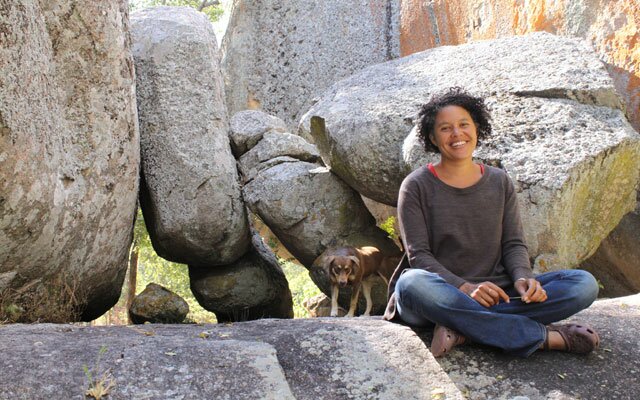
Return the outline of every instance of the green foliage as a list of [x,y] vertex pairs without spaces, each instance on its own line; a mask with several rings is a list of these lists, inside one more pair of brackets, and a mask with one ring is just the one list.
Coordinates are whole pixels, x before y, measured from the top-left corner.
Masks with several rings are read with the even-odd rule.
[[193,0],[130,0],[129,7],[130,11],[136,11],[148,8],[160,6],[188,6],[200,11],[207,15],[211,22],[215,22],[219,20],[223,12],[222,8],[219,1]]
[[391,239],[396,240],[398,239],[398,236],[395,230],[396,217],[390,216],[380,225],[380,228],[386,232]]
[[305,300],[321,293],[320,289],[316,286],[310,278],[307,269],[296,263],[282,259],[280,259],[279,262],[284,272],[289,284],[289,287],[292,293],[294,313],[294,318],[308,318],[310,315],[303,305],[304,300]]

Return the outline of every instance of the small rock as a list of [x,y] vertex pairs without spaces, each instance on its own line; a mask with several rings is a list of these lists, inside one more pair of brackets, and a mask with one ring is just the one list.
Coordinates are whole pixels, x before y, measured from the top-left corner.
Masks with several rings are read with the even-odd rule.
[[142,324],[146,322],[157,323],[181,323],[185,318],[189,311],[189,307],[185,300],[176,294],[160,285],[153,283],[149,283],[143,292],[136,296],[129,311],[132,322],[136,324]]
[[[331,299],[322,293],[304,300],[303,305],[308,311],[311,317],[329,317],[331,310]],[[347,312],[343,307],[338,307],[338,317],[344,317]]]

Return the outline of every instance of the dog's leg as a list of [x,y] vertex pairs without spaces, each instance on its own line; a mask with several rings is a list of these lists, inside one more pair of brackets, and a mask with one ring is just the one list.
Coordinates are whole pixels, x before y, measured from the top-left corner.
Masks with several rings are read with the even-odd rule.
[[372,279],[367,279],[362,282],[363,293],[366,300],[366,309],[363,315],[364,316],[370,316],[370,314],[372,307],[371,291],[373,283]]
[[349,317],[354,317],[357,305],[360,289],[360,284],[358,284],[353,287],[352,288],[350,307],[348,312],[346,316]]
[[338,285],[334,284],[332,284],[331,303],[331,309],[330,316],[333,317],[337,317],[338,315],[338,299],[339,289]]

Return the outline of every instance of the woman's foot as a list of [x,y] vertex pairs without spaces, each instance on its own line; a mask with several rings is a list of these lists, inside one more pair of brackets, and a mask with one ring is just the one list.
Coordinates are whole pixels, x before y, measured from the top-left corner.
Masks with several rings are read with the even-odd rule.
[[600,339],[598,334],[590,327],[584,325],[573,323],[561,325],[551,325],[547,326],[547,338],[543,347],[544,350],[557,350],[580,354],[586,354],[591,352],[599,347]]
[[433,338],[431,344],[431,351],[434,357],[441,357],[449,353],[452,348],[465,342],[465,337],[453,330],[441,325],[436,325],[434,329]]

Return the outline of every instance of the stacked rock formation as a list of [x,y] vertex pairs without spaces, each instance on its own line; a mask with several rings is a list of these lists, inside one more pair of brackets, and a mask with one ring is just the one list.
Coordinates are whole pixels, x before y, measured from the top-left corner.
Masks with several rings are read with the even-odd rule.
[[126,1],[97,2],[20,0],[3,2],[0,24],[0,196],[0,294],[18,296],[9,300],[26,314],[17,319],[30,320],[28,305],[20,302],[35,298],[53,316],[62,305],[45,295],[53,292],[62,294],[56,298],[63,303],[73,302],[76,313],[61,318],[65,320],[90,320],[102,314],[117,302],[123,282],[135,213],[138,187],[139,150],[134,91],[134,75],[128,36],[128,14]]
[[135,13],[132,17],[133,50],[137,74],[137,91],[141,136],[142,170],[141,205],[153,245],[160,256],[172,261],[189,264],[191,286],[196,298],[205,309],[215,312],[220,321],[265,317],[292,317],[292,302],[286,279],[272,255],[255,241],[251,244],[248,219],[241,195],[236,165],[228,135],[229,123],[226,109],[216,41],[212,26],[206,16],[188,7],[159,7]]
[[429,160],[411,132],[417,108],[434,93],[452,86],[462,86],[475,93],[485,96],[493,111],[495,135],[480,148],[476,156],[483,161],[504,168],[516,182],[530,255],[539,258],[538,267],[542,270],[572,267],[587,258],[627,212],[634,209],[640,164],[640,138],[627,121],[611,79],[593,51],[582,41],[541,33],[451,47],[441,47],[368,68],[334,85],[304,117],[300,127],[314,137],[324,161],[346,182],[368,198],[391,205],[395,204],[400,183],[408,172]]
[[[133,19],[133,46],[129,45],[127,2],[4,1],[0,32],[0,128],[0,306],[8,300],[21,320],[29,320],[28,300],[53,310],[71,306],[67,320],[96,318],[117,301],[124,276],[135,211],[142,151],[141,203],[155,249],[168,260],[188,263],[195,297],[223,320],[291,315],[291,297],[283,274],[269,251],[251,233],[243,198],[328,293],[328,282],[315,261],[330,245],[375,245],[390,253],[399,251],[374,222],[360,196],[394,206],[400,182],[409,171],[428,161],[412,130],[417,107],[436,92],[457,84],[485,97],[493,109],[496,136],[484,143],[477,153],[479,160],[507,169],[516,182],[531,255],[540,271],[575,266],[588,257],[636,203],[640,153],[639,137],[625,118],[625,111],[638,128],[638,107],[637,6],[629,2],[561,2],[545,8],[540,1],[506,7],[503,0],[482,3],[457,0],[451,2],[381,1],[304,3],[296,0],[236,1],[223,53],[224,77],[212,27],[205,17],[189,8],[158,8],[138,13]],[[616,256],[620,249],[632,256],[639,225],[636,211],[610,235],[591,265],[613,264],[606,274],[637,288],[637,268]],[[588,37],[596,51],[577,40],[541,34],[435,49],[361,70],[365,67],[425,48],[536,30]],[[135,56],[141,148],[138,136],[130,46]],[[250,111],[238,113],[229,125],[227,106],[232,112],[259,107],[281,118]],[[298,137],[290,128],[308,108]],[[62,294],[61,305],[46,297],[51,293]],[[352,77],[328,86],[356,71]]]
[[[317,149],[300,137],[278,130],[282,123],[259,111],[246,111],[236,114],[232,119],[232,141],[239,143],[256,143],[252,146],[246,144],[247,152],[239,155],[239,162],[245,183],[243,193],[248,206],[274,233],[297,260],[310,269],[312,278],[325,293],[330,293],[330,285],[325,274],[314,261],[329,247],[346,245],[353,246],[375,245],[388,255],[400,252],[384,232],[376,227],[374,219],[368,211],[358,193],[320,163]],[[381,284],[374,294],[379,309],[384,304],[386,295]],[[242,121],[251,121],[246,130],[241,129]],[[346,297],[348,290],[344,290],[342,304],[348,304]],[[262,128],[257,128],[257,121],[262,121]]]

